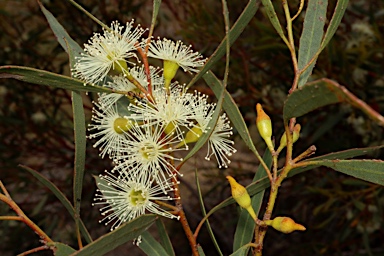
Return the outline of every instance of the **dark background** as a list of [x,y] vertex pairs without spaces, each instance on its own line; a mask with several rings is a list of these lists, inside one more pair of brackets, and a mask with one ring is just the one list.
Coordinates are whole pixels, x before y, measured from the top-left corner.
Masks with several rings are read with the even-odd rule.
[[[26,172],[16,166],[24,164],[42,173],[56,185],[72,200],[72,179],[74,150],[70,92],[60,89],[29,84],[9,79],[0,79],[0,178],[14,199],[30,218],[36,222],[54,241],[59,241],[77,248],[73,220],[53,194]],[[357,180],[323,167],[292,178],[284,182],[273,214],[290,216],[307,227],[307,231],[285,235],[270,229],[267,234],[264,247],[266,255],[371,255],[384,255],[383,237],[384,200],[382,187]],[[228,89],[242,112],[258,149],[263,152],[265,147],[254,127],[256,103],[260,102],[273,121],[275,136],[279,139],[283,131],[282,106],[293,79],[293,73],[289,52],[264,14],[262,7],[232,48]],[[311,79],[326,77],[337,81],[380,113],[384,113],[384,1],[367,1],[351,0],[342,22],[334,38],[320,56]],[[56,40],[36,2],[32,0],[0,0],[0,65],[19,65],[42,69],[69,76],[67,56]],[[357,147],[383,145],[383,129],[360,111],[344,103],[325,107],[297,120],[303,126],[300,140],[295,144],[294,153],[298,154],[313,144],[318,148],[316,155]],[[206,56],[211,54],[225,35],[220,1],[207,0],[183,1],[163,0],[154,36],[181,40]],[[198,167],[208,210],[229,196],[230,192],[225,176],[231,174],[244,186],[250,183],[258,163],[236,136],[238,151],[232,158],[232,163],[228,169],[220,170],[211,165],[201,165],[196,158],[182,171],[186,174],[181,183],[186,213],[194,230],[201,217],[195,186],[188,177]],[[133,18],[144,27],[150,27],[152,1],[87,0],[78,2],[94,15],[107,24],[115,20],[125,23]],[[87,148],[86,168],[81,216],[94,239],[108,232],[109,228],[97,222],[101,218],[97,209],[91,205],[96,188],[92,176],[112,167],[110,161],[98,158],[98,152],[89,141]],[[100,27],[66,1],[47,1],[42,1],[80,45],[86,42],[93,33],[101,31]],[[38,238],[25,224],[4,220],[0,224],[0,255],[15,255],[40,245]],[[210,220],[225,255],[232,253],[232,240],[236,224],[237,208],[233,205],[214,214]],[[190,255],[189,247],[179,224],[175,221],[165,220],[177,255]],[[145,255],[130,243],[118,248],[108,255]],[[247,1],[228,1],[232,25],[241,12]],[[204,229],[198,239],[207,255],[217,255]],[[89,124],[94,94],[89,94],[84,97],[87,120]],[[294,32],[298,46],[304,13],[294,22]],[[223,60],[213,66],[214,73],[221,78],[225,67]],[[200,80],[193,88],[208,94],[214,95]],[[13,214],[4,203],[0,202],[0,215]],[[179,74],[180,81],[187,83],[191,76]],[[383,159],[383,151],[367,156]],[[279,17],[284,17],[280,5],[275,5]],[[299,1],[290,1],[293,14]],[[37,255],[51,255],[51,252],[41,252]],[[335,1],[331,1],[329,9],[334,7]]]

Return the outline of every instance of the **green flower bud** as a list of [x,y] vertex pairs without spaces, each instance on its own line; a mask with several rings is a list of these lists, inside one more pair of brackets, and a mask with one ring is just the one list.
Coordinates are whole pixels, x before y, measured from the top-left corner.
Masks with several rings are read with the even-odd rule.
[[[300,135],[301,126],[300,124],[296,124],[294,128],[292,137],[294,143],[299,139]],[[287,145],[287,141],[286,132],[284,132],[280,140],[280,144],[278,149],[277,152],[279,152]]]
[[165,88],[168,90],[172,80],[176,74],[177,70],[178,70],[179,66],[176,62],[167,60],[164,60],[163,63],[163,74],[165,82]]
[[271,152],[274,152],[274,147],[271,139],[272,135],[272,126],[270,117],[265,113],[261,105],[262,104],[257,103],[256,107],[257,113],[256,125],[261,136],[264,140],[267,145],[267,146]]

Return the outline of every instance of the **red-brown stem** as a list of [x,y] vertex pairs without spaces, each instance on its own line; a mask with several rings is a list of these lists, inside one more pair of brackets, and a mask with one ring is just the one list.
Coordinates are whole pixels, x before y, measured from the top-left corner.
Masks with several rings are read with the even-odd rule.
[[199,256],[199,253],[198,253],[196,240],[192,232],[187,219],[184,211],[183,210],[180,194],[177,178],[174,175],[173,179],[175,192],[175,204],[178,209],[178,214],[180,218],[179,220],[183,228],[191,247],[192,251],[192,255],[197,256]]
[[45,245],[39,247],[37,247],[30,250],[29,250],[17,255],[18,256],[24,256],[29,254],[36,253],[36,252],[45,250],[49,249],[49,247]]
[[[0,201],[2,201],[9,205],[21,219],[21,221],[25,223],[27,225],[33,230],[34,230],[37,235],[45,242],[43,243],[53,243],[54,241],[42,230],[32,221],[28,218],[15,202],[9,197],[3,194],[0,194]],[[0,182],[3,189],[4,189],[1,182]]]
[[[139,46],[137,49],[139,53],[142,58],[142,59],[144,66],[145,72],[147,77],[148,87],[148,91],[152,98],[152,93],[153,91],[151,81],[150,71],[147,54],[148,51],[147,46],[144,52]],[[151,40],[147,40],[147,44],[145,45],[149,45],[150,41]]]

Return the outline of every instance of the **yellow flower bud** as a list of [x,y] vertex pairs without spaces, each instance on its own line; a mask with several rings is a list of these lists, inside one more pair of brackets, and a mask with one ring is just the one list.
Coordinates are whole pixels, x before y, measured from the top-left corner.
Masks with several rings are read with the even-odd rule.
[[[293,143],[294,143],[299,139],[300,135],[301,126],[300,124],[296,124],[294,127],[293,134]],[[280,144],[278,149],[277,152],[280,152],[287,144],[287,140],[286,133],[285,131],[280,140]]]
[[267,145],[267,146],[271,152],[274,152],[274,147],[271,139],[272,135],[272,126],[270,117],[265,113],[261,105],[262,104],[257,103],[256,107],[257,113],[256,125],[261,136],[264,140]]
[[179,67],[179,66],[176,62],[167,60],[164,60],[163,63],[163,75],[165,82],[165,87],[168,91],[171,82],[175,75]]
[[245,187],[236,182],[234,178],[230,176],[226,176],[229,182],[230,183],[232,196],[235,200],[241,207],[246,209],[254,220],[257,218],[251,204],[251,199]]
[[303,225],[295,223],[295,221],[288,217],[277,217],[272,220],[268,220],[264,221],[266,225],[271,226],[275,229],[283,233],[287,233],[286,234],[290,233],[294,231],[305,231],[306,229]]

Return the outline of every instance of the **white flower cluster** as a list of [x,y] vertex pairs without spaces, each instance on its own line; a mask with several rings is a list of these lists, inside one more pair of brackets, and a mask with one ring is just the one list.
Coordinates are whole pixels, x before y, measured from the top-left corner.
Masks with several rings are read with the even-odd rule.
[[[113,22],[109,30],[104,30],[102,34],[95,34],[85,46],[85,52],[76,59],[73,74],[87,83],[96,83],[120,93],[101,93],[93,111],[93,122],[90,127],[91,134],[88,138],[97,138],[94,146],[99,148],[101,157],[108,155],[116,164],[114,168],[97,178],[98,191],[95,198],[95,204],[103,205],[100,210],[106,224],[113,223],[111,229],[117,228],[121,223],[131,220],[147,211],[171,218],[176,218],[177,213],[172,213],[160,207],[159,202],[175,199],[173,193],[177,176],[181,175],[175,166],[183,159],[175,156],[176,151],[185,151],[189,149],[188,144],[196,142],[202,134],[213,128],[208,126],[215,109],[215,104],[209,103],[206,96],[198,92],[188,93],[182,85],[172,81],[179,67],[188,72],[198,72],[198,68],[204,65],[205,61],[200,54],[192,51],[190,46],[186,46],[179,41],[175,42],[166,39],[150,42],[148,54],[139,54],[146,50],[145,40],[140,39],[145,31],[139,26],[133,28],[133,21],[122,26],[117,22]],[[219,167],[226,167],[230,163],[229,156],[236,151],[233,147],[233,142],[229,138],[233,133],[227,117],[224,113],[219,119],[211,134],[208,144],[207,161],[214,155],[218,162]],[[162,59],[164,63],[163,69],[134,65],[134,62],[146,57]]]

